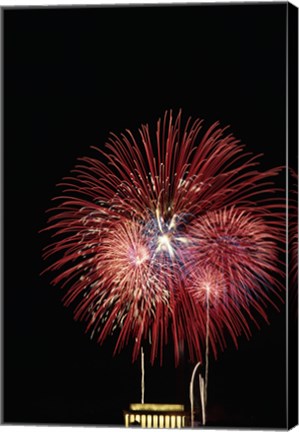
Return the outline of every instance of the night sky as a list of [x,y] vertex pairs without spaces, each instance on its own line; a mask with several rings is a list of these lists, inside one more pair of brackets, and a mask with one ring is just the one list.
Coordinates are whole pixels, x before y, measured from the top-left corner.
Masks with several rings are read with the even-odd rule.
[[[50,241],[46,233],[38,233],[46,224],[46,210],[52,206],[51,199],[59,192],[55,185],[74,168],[77,157],[95,155],[90,146],[104,146],[110,130],[118,134],[126,128],[136,131],[140,124],[147,122],[153,125],[166,109],[183,110],[183,116],[202,117],[208,125],[217,120],[223,125],[231,125],[231,131],[246,144],[248,150],[263,154],[262,169],[285,165],[285,4],[251,5],[229,5],[157,7],[6,9],[4,13],[4,188],[4,266],[4,421],[10,423],[123,425],[122,409],[127,409],[130,403],[140,401],[140,363],[132,364],[130,346],[117,356],[112,356],[114,340],[110,338],[101,346],[90,340],[82,324],[73,321],[71,309],[64,308],[61,303],[62,291],[50,285],[51,275],[39,276],[46,265],[41,258],[42,250]],[[285,427],[286,404],[285,395],[285,308],[282,303],[280,313],[269,307],[267,312],[272,325],[262,324],[260,330],[253,328],[253,339],[240,338],[238,351],[228,337],[226,351],[220,354],[216,362],[211,356],[208,410],[208,425],[224,427]],[[174,368],[171,342],[165,350],[163,368],[158,364],[152,367],[146,359],[146,378],[145,401],[150,402],[184,403],[189,409],[188,390],[193,365],[186,357],[178,368]],[[277,183],[283,186],[283,176]]]

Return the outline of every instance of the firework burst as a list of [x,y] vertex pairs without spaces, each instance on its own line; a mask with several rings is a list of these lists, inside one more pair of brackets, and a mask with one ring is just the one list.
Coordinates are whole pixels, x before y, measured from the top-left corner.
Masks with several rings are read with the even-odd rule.
[[85,320],[87,330],[101,344],[109,334],[117,333],[116,351],[121,350],[131,339],[133,343],[133,361],[138,356],[144,339],[151,341],[151,362],[158,356],[162,362],[163,347],[172,336],[175,360],[179,361],[179,345],[186,344],[191,359],[202,360],[207,331],[206,320],[208,306],[209,312],[209,338],[215,357],[220,346],[223,350],[228,333],[236,343],[241,332],[249,337],[251,320],[258,325],[258,315],[267,321],[266,304],[276,305],[280,298],[282,270],[279,254],[284,237],[284,211],[272,178],[279,173],[278,167],[265,172],[258,170],[260,155],[249,154],[241,143],[216,123],[203,132],[203,121],[190,119],[182,125],[181,112],[175,119],[170,112],[157,122],[156,134],[152,134],[148,125],[141,126],[138,137],[129,131],[119,136],[111,134],[104,151],[96,147],[98,158],[81,158],[71,177],[65,178],[62,184],[63,192],[49,220],[48,230],[53,232],[54,242],[45,249],[44,257],[53,259],[47,270],[55,271],[54,284],[60,284],[66,291],[64,298],[65,306],[73,305],[75,319]]
[[291,312],[291,315],[298,318],[298,174],[294,170],[290,170],[290,189],[289,212],[289,257],[290,255],[289,264],[290,274],[289,283],[289,294],[290,292],[289,300]]

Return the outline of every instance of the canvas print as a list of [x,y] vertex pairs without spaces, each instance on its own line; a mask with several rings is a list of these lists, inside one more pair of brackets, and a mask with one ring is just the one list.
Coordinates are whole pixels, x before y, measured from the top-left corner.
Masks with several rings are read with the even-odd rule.
[[7,8],[2,12],[4,24],[5,112],[4,149],[5,186],[4,365],[4,423],[115,426],[149,428],[263,428],[288,429],[298,424],[298,244],[297,57],[297,9],[289,3],[198,5]]

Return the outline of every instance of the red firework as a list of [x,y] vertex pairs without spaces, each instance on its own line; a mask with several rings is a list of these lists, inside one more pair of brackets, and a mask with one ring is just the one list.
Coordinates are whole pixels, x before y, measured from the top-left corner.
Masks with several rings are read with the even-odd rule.
[[118,334],[115,350],[119,351],[131,339],[133,343],[133,361],[138,357],[143,340],[151,340],[151,362],[159,355],[161,362],[163,348],[171,335],[174,347],[175,363],[179,361],[179,347],[186,343],[191,359],[201,360],[206,338],[206,314],[209,307],[209,337],[215,357],[219,347],[224,348],[227,334],[231,335],[236,344],[240,333],[250,334],[250,321],[258,324],[257,315],[267,320],[265,308],[269,303],[274,305],[282,287],[279,281],[283,275],[279,254],[284,238],[284,208],[271,179],[281,171],[277,168],[262,172],[258,170],[258,158],[245,151],[244,146],[216,123],[202,133],[203,121],[188,119],[185,125],[181,125],[181,113],[174,119],[171,111],[158,121],[155,137],[151,136],[149,126],[142,125],[136,137],[129,131],[119,137],[111,133],[105,151],[96,148],[101,158],[82,158],[70,177],[66,178],[62,184],[64,191],[49,220],[49,228],[58,239],[45,249],[44,258],[54,255],[55,262],[47,269],[57,271],[53,283],[62,285],[66,290],[64,301],[67,306],[74,304],[75,318],[86,321],[86,327],[100,344],[114,331]]
[[291,307],[291,315],[298,318],[298,175],[295,171],[291,169],[290,172],[290,189],[289,212],[289,249],[290,257],[289,264],[290,268],[289,289],[290,298],[289,302]]

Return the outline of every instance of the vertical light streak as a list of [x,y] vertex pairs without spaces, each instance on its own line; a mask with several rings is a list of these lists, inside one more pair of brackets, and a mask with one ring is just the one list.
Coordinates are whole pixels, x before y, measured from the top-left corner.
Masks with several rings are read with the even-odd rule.
[[205,369],[204,390],[205,388],[204,395],[204,404],[202,405],[203,417],[203,424],[204,426],[206,422],[207,408],[207,403],[208,385],[208,381],[209,359],[209,339],[210,317],[210,287],[207,287],[206,294],[207,299],[206,304],[206,337],[205,358]]
[[144,351],[142,346],[141,348],[141,403],[144,404],[145,388],[145,375],[144,358]]
[[206,423],[206,410],[205,405],[206,407],[205,394],[205,380],[200,374],[199,377],[199,388],[200,398],[202,413],[202,425],[205,425]]
[[193,370],[190,382],[189,388],[189,392],[191,417],[191,427],[194,427],[194,383],[195,375],[197,370],[201,364],[201,362],[198,362],[195,366]]

